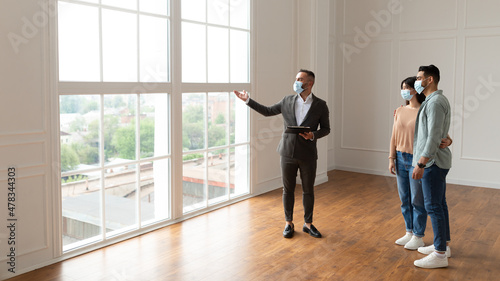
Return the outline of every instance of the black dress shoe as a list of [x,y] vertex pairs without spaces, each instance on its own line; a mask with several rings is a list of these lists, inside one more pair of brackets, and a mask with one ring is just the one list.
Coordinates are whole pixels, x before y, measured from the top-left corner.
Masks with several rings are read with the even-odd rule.
[[294,233],[294,227],[293,222],[291,225],[287,224],[283,232],[283,237],[286,238],[292,238]]
[[312,227],[308,228],[305,223],[303,227],[303,232],[309,233],[312,236],[316,238],[321,238],[322,236],[320,232],[311,224],[311,226]]

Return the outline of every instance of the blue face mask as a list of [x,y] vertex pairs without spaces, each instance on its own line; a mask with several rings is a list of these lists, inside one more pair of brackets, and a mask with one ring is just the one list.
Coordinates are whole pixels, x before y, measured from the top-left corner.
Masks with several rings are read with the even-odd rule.
[[418,94],[421,94],[424,90],[426,88],[421,85],[423,81],[427,80],[427,77],[426,79],[418,81],[416,81],[414,85],[414,89],[416,90]]
[[412,96],[410,90],[401,90],[401,94],[402,98],[408,101],[409,101],[413,98],[413,94]]
[[303,87],[302,89],[303,83],[299,81],[295,81],[293,85],[293,88],[296,93],[299,94],[304,91]]

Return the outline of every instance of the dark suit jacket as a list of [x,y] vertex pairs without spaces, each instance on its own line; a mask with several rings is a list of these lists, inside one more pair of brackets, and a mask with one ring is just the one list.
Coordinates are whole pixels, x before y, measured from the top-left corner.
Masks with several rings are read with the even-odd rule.
[[301,124],[296,124],[295,109],[297,94],[286,96],[279,102],[269,107],[260,104],[252,99],[249,99],[248,106],[265,116],[270,116],[282,114],[284,121],[284,131],[289,126],[306,126],[310,127],[314,135],[314,140],[307,140],[297,134],[291,134],[283,132],[282,138],[277,149],[281,156],[298,159],[306,161],[318,159],[316,143],[318,139],[327,135],[330,133],[329,111],[326,102],[312,94],[312,104],[306,116]]

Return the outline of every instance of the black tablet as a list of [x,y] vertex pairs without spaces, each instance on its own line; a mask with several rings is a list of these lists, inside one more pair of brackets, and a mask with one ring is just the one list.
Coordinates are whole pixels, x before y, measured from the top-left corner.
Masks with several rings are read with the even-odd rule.
[[310,127],[300,126],[287,126],[287,130],[286,128],[285,133],[296,134],[302,133],[309,132],[311,131]]

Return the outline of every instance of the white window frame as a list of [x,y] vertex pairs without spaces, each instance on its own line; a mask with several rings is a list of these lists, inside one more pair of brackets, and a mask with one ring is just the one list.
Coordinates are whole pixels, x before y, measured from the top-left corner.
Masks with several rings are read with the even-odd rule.
[[[58,74],[58,37],[57,16],[51,19],[49,50],[50,62],[50,87],[53,93],[52,108],[53,140],[59,140],[59,95],[91,95],[122,94],[131,93],[130,89],[135,89],[137,93],[146,94],[169,93],[170,117],[170,155],[165,158],[170,158],[170,220],[143,227],[139,224],[138,229],[110,238],[106,238],[104,233],[102,241],[84,246],[67,252],[63,252],[62,239],[62,209],[60,185],[61,181],[60,164],[60,141],[52,141],[52,155],[56,168],[52,178],[54,183],[58,183],[59,188],[54,188],[54,199],[53,213],[54,221],[58,222],[54,229],[54,252],[67,258],[97,249],[166,226],[233,203],[242,200],[252,197],[252,164],[248,166],[249,184],[249,193],[197,211],[183,214],[182,188],[182,123],[176,120],[182,120],[182,93],[197,92],[230,92],[244,89],[252,92],[254,78],[253,65],[255,51],[253,47],[255,36],[252,31],[254,26],[253,9],[255,5],[254,1],[250,0],[249,7],[250,30],[249,47],[249,83],[183,83],[181,75],[182,71],[181,46],[181,0],[170,0],[169,15],[170,22],[169,55],[169,82],[144,83],[140,82],[60,82]],[[252,150],[251,136],[247,143],[250,154]],[[48,0],[56,8],[59,0]],[[76,0],[61,0],[66,2],[83,3]],[[228,144],[228,148],[244,144],[239,142],[237,145]],[[250,117],[249,120],[248,129],[250,134]],[[130,163],[141,162],[137,160]]]

